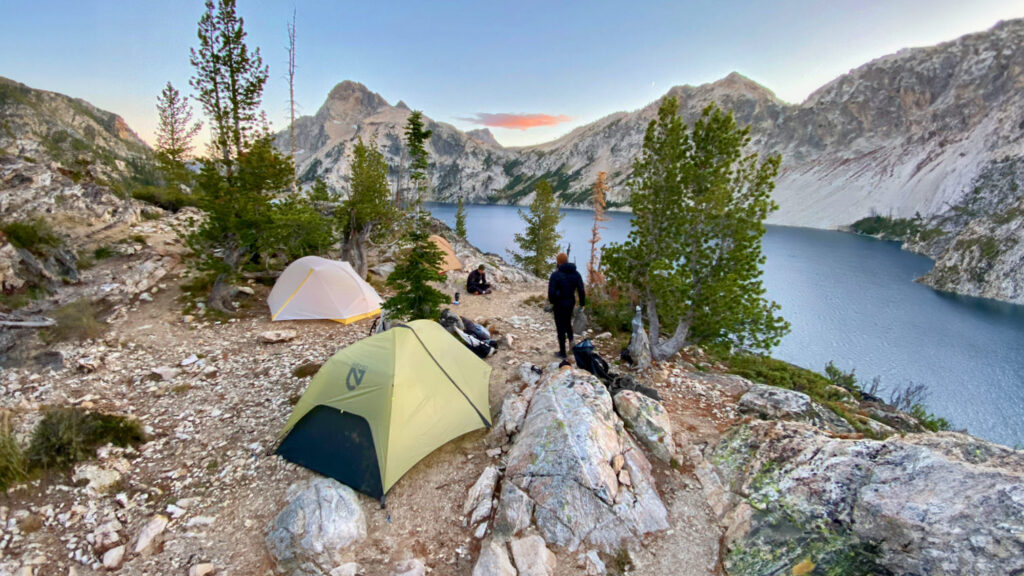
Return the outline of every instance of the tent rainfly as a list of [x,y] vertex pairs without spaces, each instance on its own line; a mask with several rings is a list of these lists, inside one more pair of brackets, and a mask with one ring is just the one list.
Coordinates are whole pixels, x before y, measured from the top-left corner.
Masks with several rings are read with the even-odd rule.
[[382,501],[391,487],[420,460],[448,441],[482,427],[490,427],[488,391],[491,367],[478,358],[437,323],[429,320],[415,320],[359,341],[341,350],[328,360],[314,377],[296,406],[284,429],[277,453],[288,460],[337,480]]
[[458,271],[464,268],[456,255],[452,246],[448,240],[439,235],[432,235],[428,238],[444,253],[444,260],[442,261],[441,272]]
[[267,300],[273,321],[327,319],[347,324],[379,314],[382,300],[373,288],[358,275],[348,262],[330,260],[315,256],[307,256],[294,261],[283,272],[276,282]]

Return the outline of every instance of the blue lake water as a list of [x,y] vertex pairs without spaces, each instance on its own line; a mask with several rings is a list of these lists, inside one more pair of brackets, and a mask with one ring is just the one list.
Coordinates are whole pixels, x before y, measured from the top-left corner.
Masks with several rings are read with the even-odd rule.
[[[838,232],[786,227],[769,227],[763,245],[766,258],[764,279],[769,298],[778,302],[793,328],[771,355],[820,372],[829,360],[845,370],[855,369],[859,379],[868,384],[874,376],[880,376],[884,398],[890,389],[912,382],[928,385],[927,409],[978,436],[1011,446],[1024,444],[1024,307],[979,299],[944,295],[913,281],[931,269],[931,260],[901,250],[897,244]],[[484,250],[506,256],[523,224],[514,206],[468,205],[467,231],[469,241]],[[582,267],[589,258],[592,212],[583,210],[566,210],[560,229],[564,248],[571,244],[571,254]],[[622,241],[628,236],[631,214],[612,213],[602,232],[602,243]],[[453,226],[455,206],[434,204],[428,207],[440,219]]]

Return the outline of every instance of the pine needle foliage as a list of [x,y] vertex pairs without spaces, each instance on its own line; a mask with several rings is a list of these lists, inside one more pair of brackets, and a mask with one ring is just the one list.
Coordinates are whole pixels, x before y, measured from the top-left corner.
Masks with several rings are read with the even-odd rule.
[[383,304],[390,319],[401,320],[429,319],[436,320],[440,317],[441,306],[449,302],[448,296],[433,287],[431,282],[443,282],[446,278],[441,272],[444,254],[430,238],[429,223],[426,216],[420,215],[406,234],[405,240],[409,246],[400,257],[395,269],[388,277],[386,285],[397,292]]
[[467,215],[463,199],[460,196],[457,201],[457,207],[455,217],[455,233],[461,238],[465,239],[467,235],[466,224],[466,219]]
[[562,236],[556,230],[562,218],[560,202],[555,196],[551,185],[546,180],[542,180],[536,185],[534,198],[529,207],[529,212],[518,211],[519,215],[525,222],[526,226],[524,232],[513,237],[520,251],[510,253],[514,262],[535,275],[542,277],[551,269]]
[[[732,116],[711,103],[689,130],[678,115],[678,102],[673,98],[665,98],[646,132],[641,155],[634,161],[631,204],[635,216],[627,241],[605,247],[603,259],[609,282],[636,291],[647,308],[653,357],[667,359],[688,342],[711,346],[771,349],[788,330],[789,324],[778,315],[779,305],[766,299],[761,277],[764,258],[761,248],[765,217],[777,208],[770,196],[781,160],[778,155],[761,159],[755,154],[743,154],[750,139],[749,128],[739,128]],[[674,325],[676,330],[666,342],[661,342],[661,324]]]

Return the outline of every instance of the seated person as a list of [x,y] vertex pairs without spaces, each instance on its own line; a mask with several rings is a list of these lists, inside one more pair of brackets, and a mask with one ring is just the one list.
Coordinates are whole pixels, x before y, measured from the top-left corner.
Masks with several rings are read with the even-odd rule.
[[489,294],[491,291],[491,284],[487,283],[486,276],[484,272],[484,265],[480,264],[477,269],[470,273],[467,280],[467,291],[471,294]]

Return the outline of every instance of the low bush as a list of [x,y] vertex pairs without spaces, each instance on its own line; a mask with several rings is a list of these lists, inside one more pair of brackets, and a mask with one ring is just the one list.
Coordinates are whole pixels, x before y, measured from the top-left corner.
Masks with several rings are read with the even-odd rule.
[[192,195],[184,192],[179,188],[175,186],[141,186],[130,192],[133,198],[152,204],[169,211],[176,212],[186,206],[195,206],[196,200]]
[[32,467],[45,470],[60,470],[68,468],[78,461],[93,457],[96,449],[107,444],[123,447],[134,446],[146,441],[139,422],[115,415],[86,411],[77,407],[48,409],[33,431],[26,458]]
[[55,326],[43,330],[40,335],[44,342],[48,344],[64,341],[93,339],[102,336],[106,329],[107,325],[101,318],[101,310],[88,299],[83,298],[72,302],[55,310],[51,315],[56,322]]
[[0,229],[14,246],[25,249],[37,254],[48,252],[50,249],[58,247],[62,244],[61,240],[46,221],[40,218],[26,220],[9,222],[3,224]]
[[921,219],[891,218],[880,216],[871,216],[857,221],[850,227],[855,233],[893,240],[906,240],[912,238],[922,231]]
[[716,356],[715,360],[723,363],[728,366],[730,372],[753,381],[806,393],[813,398],[820,401],[832,400],[827,387],[831,384],[829,379],[819,373],[767,356],[743,352]]
[[630,333],[632,329],[631,324],[635,311],[635,307],[631,299],[618,294],[611,294],[596,290],[592,290],[587,299],[587,309],[589,318],[599,327],[614,334]]
[[28,471],[25,455],[13,434],[8,413],[4,412],[0,421],[0,492],[6,491],[9,486],[27,477]]

